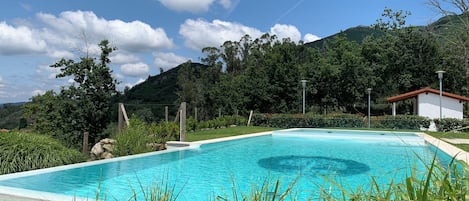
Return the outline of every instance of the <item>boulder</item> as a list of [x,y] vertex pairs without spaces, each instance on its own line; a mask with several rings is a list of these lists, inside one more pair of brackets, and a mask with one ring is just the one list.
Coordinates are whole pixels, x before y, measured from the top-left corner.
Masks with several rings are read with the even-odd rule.
[[101,140],[92,147],[90,154],[91,160],[106,159],[111,158],[113,157],[112,152],[114,148],[116,141],[116,140],[108,138],[106,138]]

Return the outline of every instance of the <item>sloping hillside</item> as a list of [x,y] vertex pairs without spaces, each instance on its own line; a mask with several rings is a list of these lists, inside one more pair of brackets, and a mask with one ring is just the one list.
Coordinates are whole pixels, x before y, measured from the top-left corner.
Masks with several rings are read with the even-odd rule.
[[354,42],[360,43],[368,36],[375,35],[373,36],[378,36],[378,37],[384,34],[383,32],[373,28],[365,26],[359,26],[351,28],[350,28],[346,30],[316,41],[304,44],[308,47],[322,48],[325,42],[332,39],[336,36],[342,34],[344,34],[347,39],[351,41],[356,41]]

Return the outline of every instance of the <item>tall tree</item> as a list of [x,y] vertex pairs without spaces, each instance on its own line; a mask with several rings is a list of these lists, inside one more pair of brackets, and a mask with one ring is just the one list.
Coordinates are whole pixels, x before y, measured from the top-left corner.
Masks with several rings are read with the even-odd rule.
[[452,37],[447,37],[446,40],[448,42],[454,47],[460,50],[463,54],[461,55],[462,59],[458,59],[463,63],[459,64],[465,67],[466,93],[469,88],[469,0],[428,0],[428,4],[432,7],[438,10],[443,15],[447,16],[450,21],[449,25],[453,31]]
[[75,81],[71,86],[62,88],[61,93],[62,97],[69,102],[69,108],[72,108],[73,113],[68,116],[62,118],[73,118],[72,122],[75,130],[81,133],[85,132],[89,132],[91,142],[97,138],[100,133],[104,130],[111,119],[110,115],[111,99],[116,92],[116,87],[117,81],[112,78],[112,71],[109,66],[110,62],[109,56],[116,48],[109,46],[108,40],[104,40],[99,43],[101,51],[98,61],[94,58],[88,56],[80,58],[79,62],[69,59],[70,60],[62,59],[50,67],[60,68],[61,73],[57,75],[58,78],[65,77],[71,77]]

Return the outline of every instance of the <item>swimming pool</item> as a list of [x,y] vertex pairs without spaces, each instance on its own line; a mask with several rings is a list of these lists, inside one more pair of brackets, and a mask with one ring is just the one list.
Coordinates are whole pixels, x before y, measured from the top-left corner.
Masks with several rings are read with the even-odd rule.
[[73,165],[9,175],[0,175],[0,194],[19,192],[20,195],[52,200],[71,200],[75,198],[94,199],[97,189],[109,199],[128,200],[132,195],[132,188],[138,192],[141,186],[145,188],[153,186],[163,180],[176,187],[176,192],[180,192],[179,200],[208,200],[219,195],[231,195],[231,189],[234,184],[239,192],[249,192],[251,184],[260,183],[267,178],[279,178],[285,186],[298,179],[295,188],[300,197],[314,197],[317,187],[324,183],[324,175],[334,175],[351,187],[367,185],[372,175],[377,181],[385,183],[392,179],[399,180],[409,175],[412,166],[424,171],[422,160],[416,158],[417,154],[424,161],[430,161],[435,153],[422,137],[409,133],[355,131],[308,129],[292,129],[261,134],[235,140],[194,143],[189,147],[108,160]]

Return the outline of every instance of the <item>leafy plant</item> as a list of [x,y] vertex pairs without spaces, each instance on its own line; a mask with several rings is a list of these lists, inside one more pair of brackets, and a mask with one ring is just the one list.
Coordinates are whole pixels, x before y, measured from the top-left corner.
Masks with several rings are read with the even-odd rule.
[[415,129],[417,130],[421,128],[428,128],[430,125],[430,119],[426,117],[424,117],[413,115],[397,115],[395,116],[387,116],[377,117],[373,122],[373,126],[376,127],[381,128],[402,129]]
[[123,133],[119,133],[114,137],[116,141],[116,147],[114,151],[113,149],[113,154],[119,156],[123,156],[136,154],[143,153],[151,151],[152,150],[145,145],[150,142],[149,136],[147,134],[147,127],[144,122],[140,120],[135,118],[130,118],[130,126],[124,128]]
[[48,136],[30,133],[16,132],[0,134],[0,174],[5,174],[17,172],[51,167],[68,164],[76,163],[84,161],[84,157],[82,154],[75,150],[67,148],[58,141]]

